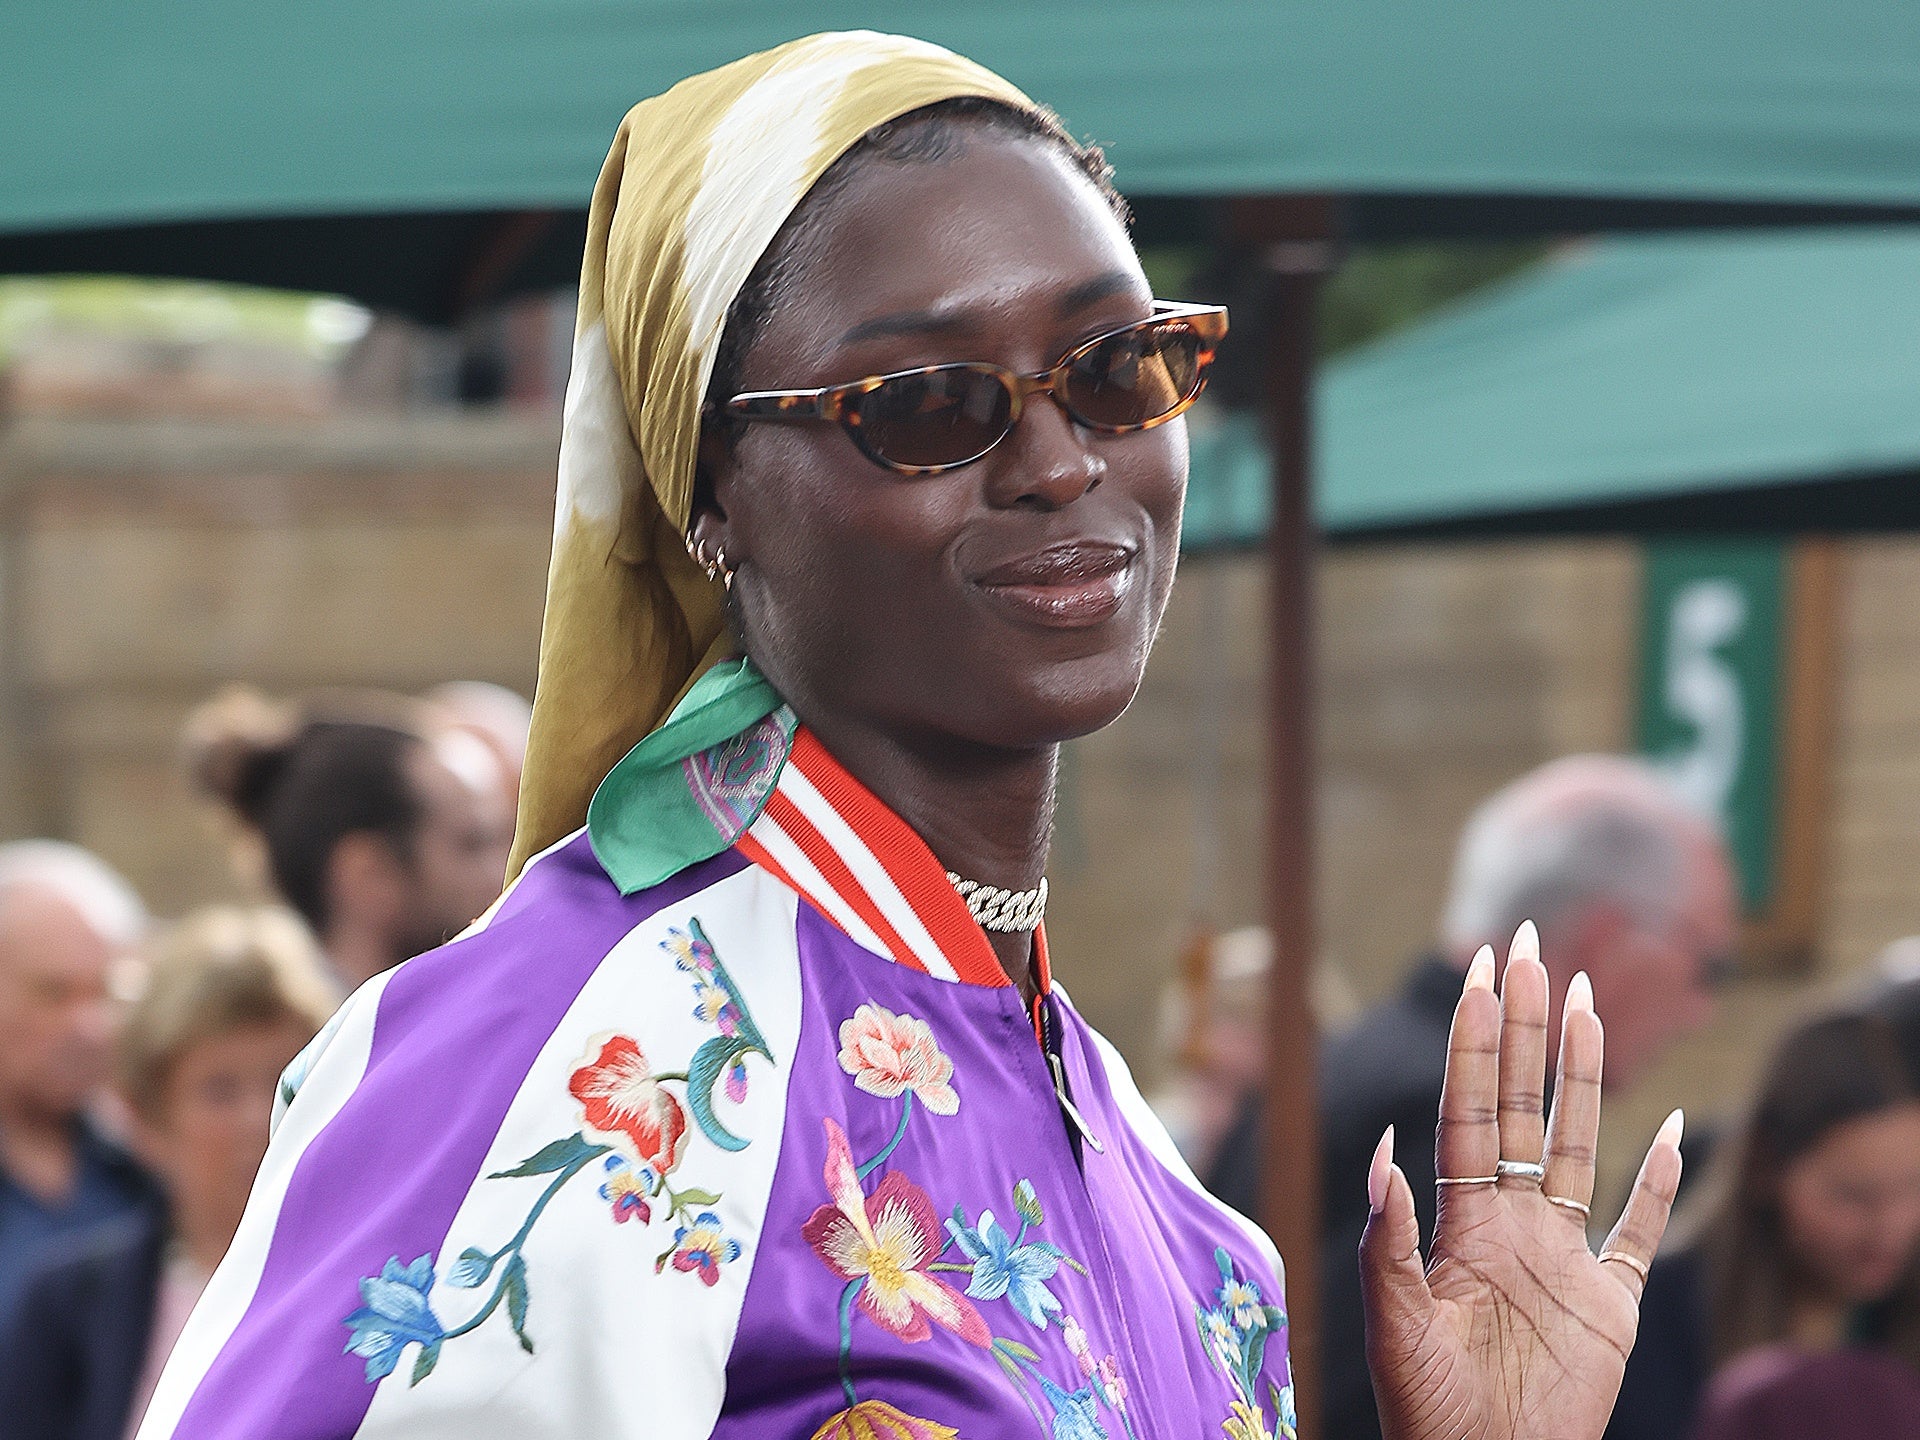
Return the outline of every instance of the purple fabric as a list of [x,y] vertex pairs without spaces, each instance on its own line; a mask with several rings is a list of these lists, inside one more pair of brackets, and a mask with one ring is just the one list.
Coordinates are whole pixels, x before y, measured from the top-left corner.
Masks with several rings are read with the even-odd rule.
[[[1267,1304],[1282,1304],[1277,1281],[1242,1230],[1158,1163],[1122,1123],[1083,1024],[1060,1004],[1062,1050],[1076,1102],[1107,1149],[1077,1161],[1048,1070],[1015,991],[946,983],[868,953],[802,905],[798,932],[803,998],[801,1030],[789,1087],[790,1111],[768,1210],[728,1371],[727,1393],[715,1440],[810,1437],[849,1406],[840,1367],[844,1281],[803,1231],[820,1237],[829,1118],[846,1134],[856,1164],[879,1156],[898,1132],[899,1143],[862,1183],[867,1197],[909,1181],[924,1192],[938,1218],[982,1230],[986,1210],[1015,1247],[1048,1243],[1085,1267],[1084,1274],[1062,1263],[1043,1283],[1058,1312],[1039,1305],[1045,1325],[959,1268],[966,1255],[950,1244],[937,1275],[959,1289],[976,1286],[971,1304],[994,1338],[1013,1341],[1034,1359],[1012,1359],[1019,1385],[988,1349],[937,1323],[923,1339],[903,1339],[855,1305],[849,1310],[850,1380],[860,1403],[885,1402],[924,1427],[875,1426],[873,1433],[934,1440],[955,1430],[963,1437],[1053,1436],[1073,1440],[1218,1440],[1239,1392],[1201,1340],[1200,1311],[1219,1308],[1222,1277],[1215,1247],[1222,1247],[1237,1278],[1251,1281]],[[841,1025],[867,1003],[925,1022],[951,1064],[958,1109],[948,1116],[917,1103],[899,1131],[905,1101],[859,1088],[841,1060]],[[1284,1436],[1273,1391],[1288,1384],[1284,1325],[1274,1328],[1254,1388],[1268,1434]],[[1125,1412],[1090,1397],[1088,1368],[1106,1361],[1126,1386]],[[1014,1187],[1028,1181],[1044,1218],[1023,1236]],[[1070,1315],[1086,1338],[1076,1354],[1063,1321]]]
[[536,1055],[606,953],[649,914],[725,879],[746,863],[732,851],[690,868],[660,886],[624,899],[598,865],[584,834],[534,866],[486,930],[408,962],[381,995],[367,1071],[359,1087],[298,1161],[255,1295],[234,1333],[201,1381],[174,1435],[180,1440],[338,1440],[356,1431],[374,1394],[361,1358],[344,1352],[343,1318],[360,1304],[359,1281],[396,1256],[403,1265],[439,1247]]

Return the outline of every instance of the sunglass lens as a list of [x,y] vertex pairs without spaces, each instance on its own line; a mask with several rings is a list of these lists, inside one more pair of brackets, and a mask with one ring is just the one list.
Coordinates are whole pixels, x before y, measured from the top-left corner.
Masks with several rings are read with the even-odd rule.
[[965,366],[948,366],[891,378],[861,398],[858,411],[860,428],[869,450],[895,464],[915,468],[949,466],[966,462],[986,452],[1005,435],[1010,425],[1011,395],[1005,383],[992,371]]
[[1068,374],[1066,398],[1073,413],[1085,423],[1106,429],[1131,429],[1168,416],[1196,394],[1201,380],[1202,338],[1191,327],[1176,321],[1166,321],[1126,331],[1106,338],[1075,359]]

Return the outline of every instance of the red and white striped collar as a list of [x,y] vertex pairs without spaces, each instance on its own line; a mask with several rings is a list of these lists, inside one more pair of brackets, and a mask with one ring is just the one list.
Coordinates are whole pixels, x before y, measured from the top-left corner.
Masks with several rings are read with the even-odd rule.
[[[891,960],[940,979],[997,988],[1012,984],[982,930],[925,842],[894,812],[835,760],[804,725],[794,733],[791,751],[764,809],[735,844],[744,855],[791,887],[858,944]],[[1051,989],[1044,926],[1035,932],[1035,974],[1041,994]]]

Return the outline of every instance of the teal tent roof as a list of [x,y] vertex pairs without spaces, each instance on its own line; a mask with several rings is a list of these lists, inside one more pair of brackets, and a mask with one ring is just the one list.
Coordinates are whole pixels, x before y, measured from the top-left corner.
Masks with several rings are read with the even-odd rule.
[[[1443,527],[1737,495],[1746,515],[1727,512],[1723,524],[1752,517],[1755,494],[1771,487],[1822,486],[1920,471],[1920,229],[1867,229],[1620,238],[1584,246],[1406,332],[1337,360],[1323,371],[1316,398],[1320,522],[1333,535]],[[1250,542],[1265,530],[1268,472],[1249,417],[1197,424],[1189,538],[1197,546]]]
[[685,75],[816,28],[905,27],[994,65],[1111,149],[1123,187],[1141,195],[1336,190],[1894,204],[1920,203],[1920,7],[1907,0],[1590,0],[1543,4],[1538,0],[1219,0],[1192,6],[1161,0],[957,0],[906,7],[894,0],[810,0],[805,6],[728,0],[341,0],[312,5],[231,0],[95,0],[0,5],[0,232],[227,217],[580,206],[623,110]]

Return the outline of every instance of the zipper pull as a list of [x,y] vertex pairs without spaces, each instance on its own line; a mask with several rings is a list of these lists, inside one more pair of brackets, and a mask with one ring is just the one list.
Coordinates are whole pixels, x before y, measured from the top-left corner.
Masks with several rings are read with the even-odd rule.
[[1085,1142],[1095,1153],[1104,1155],[1105,1147],[1092,1131],[1069,1097],[1063,1065],[1059,1055],[1049,1049],[1047,1057],[1053,1077],[1057,1097],[1063,1112],[1079,1132]]

